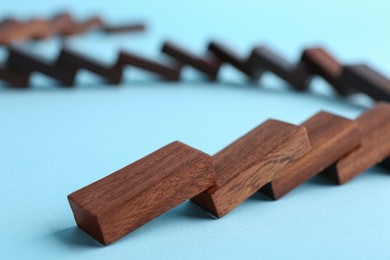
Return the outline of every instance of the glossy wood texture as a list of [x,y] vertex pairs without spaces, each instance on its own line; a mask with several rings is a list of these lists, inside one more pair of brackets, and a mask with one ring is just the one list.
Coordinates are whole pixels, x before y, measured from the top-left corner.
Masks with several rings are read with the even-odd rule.
[[390,156],[390,104],[382,102],[373,108],[365,112],[360,116],[356,120],[362,137],[360,146],[343,157],[338,160],[335,165],[328,169],[324,174],[331,178],[340,184],[343,184]]
[[325,112],[320,112],[302,124],[307,130],[312,148],[309,153],[284,168],[282,172],[273,178],[261,191],[265,194],[274,199],[280,198],[305,181],[317,174],[336,161],[341,157],[355,148],[360,144],[360,135],[358,131],[358,127],[356,122]]
[[232,210],[270,181],[292,163],[310,150],[310,143],[305,128],[274,120],[268,120],[253,130],[225,148],[213,156],[217,182],[215,186],[192,199],[192,201],[212,214],[217,217],[222,217]]
[[113,242],[162,214],[203,191],[215,184],[215,175],[211,156],[184,144],[179,142],[174,142],[131,164],[102,179],[87,186],[69,195],[68,197],[77,225],[94,238],[104,244],[108,244]]

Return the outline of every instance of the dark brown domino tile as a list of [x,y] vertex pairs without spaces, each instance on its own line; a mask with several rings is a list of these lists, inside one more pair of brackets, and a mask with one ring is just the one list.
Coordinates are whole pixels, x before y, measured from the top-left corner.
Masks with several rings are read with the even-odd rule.
[[68,49],[64,48],[61,51],[56,63],[56,66],[62,68],[66,70],[74,73],[80,69],[84,69],[94,73],[102,77],[112,84],[119,84],[122,79],[122,70],[118,70],[115,66],[108,66],[92,58]]
[[76,221],[79,227],[101,243],[108,245],[183,202],[206,190],[215,184],[215,176],[211,156],[184,144],[179,142],[174,142],[127,166],[102,179],[87,186],[69,195],[68,198]]
[[283,196],[302,183],[320,172],[324,169],[355,148],[360,144],[360,136],[356,122],[325,112],[320,112],[301,125],[306,128],[310,141],[312,147],[311,151],[301,158],[284,168],[282,172],[276,176],[260,191],[274,199],[278,199]]
[[244,59],[240,57],[232,50],[220,43],[215,42],[211,42],[208,47],[208,50],[212,52],[215,56],[222,61],[230,64],[253,80],[257,80],[260,77],[261,73],[259,73],[255,70],[248,64],[247,59]]
[[66,86],[72,86],[74,82],[75,74],[63,69],[58,67],[44,59],[33,54],[20,48],[11,46],[9,49],[9,55],[6,62],[8,67],[16,73],[39,72],[57,80],[62,83]]
[[138,24],[131,24],[113,25],[108,25],[106,24],[102,26],[102,30],[107,33],[120,33],[137,32],[144,31],[145,29],[145,25],[140,23],[136,23]]
[[346,155],[340,159],[331,167],[324,172],[324,174],[334,180],[338,183],[341,184],[345,183],[366,170],[379,163],[390,156],[390,103],[380,103],[373,108],[365,112],[360,116],[356,120],[362,137],[361,146]]
[[325,79],[337,92],[339,94],[344,96],[356,92],[351,88],[347,86],[349,85],[342,83],[341,76],[343,68],[342,66],[336,58],[323,48],[318,47],[316,48],[308,48],[303,51],[300,62],[301,64],[305,65],[308,72],[314,75],[318,75]]
[[217,183],[215,186],[192,199],[192,201],[211,213],[217,217],[222,217],[232,210],[262,187],[268,183],[292,163],[310,151],[310,143],[305,128],[274,120],[268,120],[247,134],[225,148],[213,156],[214,165]]
[[357,65],[344,66],[342,77],[343,82],[356,89],[359,91],[364,93],[376,100],[381,101],[390,101],[390,79],[381,74],[372,68],[368,66],[363,64]]
[[252,68],[256,70],[260,70],[258,73],[269,71],[281,78],[287,82],[297,90],[302,91],[307,89],[311,79],[311,74],[307,73],[305,69],[299,65],[292,64],[263,45],[258,47],[254,48],[248,62]]
[[27,88],[29,85],[30,73],[25,71],[14,71],[11,69],[3,65],[0,65],[0,80],[4,81],[9,85],[13,87],[22,88]]
[[177,61],[181,63],[192,67],[198,70],[207,75],[210,80],[216,80],[219,69],[221,64],[219,60],[211,60],[213,59],[206,60],[195,55],[176,45],[170,42],[165,42],[163,45],[161,50],[166,54],[177,60]]
[[121,51],[119,55],[117,67],[121,70],[123,66],[129,65],[146,70],[147,71],[155,73],[159,75],[166,80],[175,81],[179,80],[180,76],[181,66],[174,67],[170,67],[165,65],[139,56],[134,54],[127,51]]

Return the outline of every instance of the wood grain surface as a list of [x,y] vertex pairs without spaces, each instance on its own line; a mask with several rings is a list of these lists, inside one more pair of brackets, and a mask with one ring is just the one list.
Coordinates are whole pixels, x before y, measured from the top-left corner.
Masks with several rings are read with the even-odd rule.
[[356,122],[325,112],[320,112],[302,124],[307,130],[312,148],[309,153],[284,168],[282,172],[273,178],[261,191],[265,194],[274,199],[278,199],[286,194],[303,182],[317,174],[332,164],[341,157],[356,147],[360,144],[360,135],[358,131],[358,127]]
[[78,226],[94,238],[104,244],[111,243],[185,201],[206,190],[215,184],[215,175],[211,156],[184,144],[179,142],[174,142],[102,179],[87,186],[69,195],[68,198]]
[[365,112],[356,119],[362,138],[360,146],[338,160],[335,165],[326,170],[327,171],[323,173],[340,184],[343,184],[390,156],[390,103],[381,102],[373,108]]
[[274,120],[268,120],[248,133],[213,156],[214,163],[217,182],[215,186],[192,199],[192,201],[217,217],[222,217],[232,210],[266,184],[285,168],[310,150],[310,143],[305,128]]

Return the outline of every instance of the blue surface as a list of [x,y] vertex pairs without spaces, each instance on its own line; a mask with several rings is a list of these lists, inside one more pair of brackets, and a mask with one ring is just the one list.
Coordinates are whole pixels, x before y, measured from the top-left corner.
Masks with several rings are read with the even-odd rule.
[[[0,116],[2,123],[0,130],[0,195],[2,207],[0,215],[0,259],[11,259],[249,259],[389,259],[390,225],[390,175],[375,167],[343,186],[332,185],[319,178],[313,178],[277,202],[272,202],[259,195],[255,195],[219,221],[211,218],[205,212],[188,202],[179,206],[108,247],[101,247],[76,227],[66,196],[73,191],[114,171],[174,140],[179,140],[212,154],[269,117],[298,124],[318,111],[325,110],[353,118],[372,103],[362,96],[347,100],[335,98],[327,85],[321,80],[315,80],[312,93],[292,93],[280,80],[268,75],[258,87],[247,86],[242,76],[227,65],[222,72],[220,85],[202,83],[190,68],[185,71],[185,84],[161,84],[153,80],[145,73],[130,69],[121,88],[107,86],[89,73],[80,73],[78,80],[83,85],[69,91],[53,87],[53,82],[40,75],[34,75],[34,89],[27,91],[0,89]],[[113,60],[118,48],[130,49],[149,56],[159,56],[158,49],[163,39],[170,37],[202,54],[208,38],[222,39],[236,47],[243,53],[256,43],[266,42],[292,60],[296,59],[304,45],[321,44],[327,46],[345,62],[367,61],[384,72],[390,73],[390,37],[387,31],[390,20],[388,1],[328,1],[320,3],[312,1],[240,1],[236,3],[221,1],[172,2],[84,1],[13,1],[0,3],[0,15],[11,14],[26,17],[32,14],[46,15],[65,6],[81,17],[85,14],[101,13],[110,21],[147,19],[151,27],[146,34],[107,37],[94,33],[71,39],[69,45],[106,61]],[[43,55],[54,58],[59,42],[50,40],[31,46]]]

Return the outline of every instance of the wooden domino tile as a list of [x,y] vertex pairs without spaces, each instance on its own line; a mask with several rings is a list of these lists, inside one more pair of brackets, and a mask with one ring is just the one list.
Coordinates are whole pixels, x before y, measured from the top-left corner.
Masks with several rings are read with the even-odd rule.
[[75,74],[59,67],[46,60],[43,58],[17,47],[9,47],[9,55],[6,62],[7,66],[13,71],[18,72],[25,74],[31,72],[37,71],[57,80],[65,86],[72,86],[75,78]]
[[253,69],[259,70],[264,72],[268,71],[276,75],[287,82],[297,90],[302,91],[307,89],[311,79],[311,75],[299,64],[298,65],[292,64],[268,48],[264,46],[258,46],[253,50],[248,62]]
[[213,41],[214,42],[210,42],[208,46],[208,50],[212,52],[217,58],[226,63],[230,64],[253,80],[255,80],[259,79],[260,75],[259,71],[255,69],[248,63],[248,59],[244,59],[240,57],[232,50],[227,47],[221,43],[220,43]]
[[215,186],[192,199],[192,201],[212,214],[217,217],[221,217],[225,215],[236,207],[246,199],[256,192],[296,160],[300,158],[310,150],[310,143],[305,128],[274,120],[268,120],[247,134],[225,148],[213,156],[215,170],[217,183]]
[[61,51],[56,63],[56,66],[68,71],[75,73],[77,70],[84,69],[90,71],[102,77],[112,84],[119,84],[122,79],[122,70],[118,70],[115,66],[108,66],[94,59],[66,48],[63,48]]
[[215,177],[212,157],[180,142],[174,142],[131,164],[98,181],[91,184],[69,195],[68,198],[78,226],[100,242],[105,245],[113,242],[167,211],[172,208],[206,190],[215,184]]
[[339,158],[339,160],[331,167],[323,173],[337,182],[337,183],[341,184],[345,183],[366,170],[379,163],[386,158],[390,156],[390,104],[386,103],[380,103],[373,108],[365,112],[360,116],[356,120],[362,137],[360,146],[344,156]]
[[346,84],[341,81],[341,75],[343,70],[343,66],[336,59],[336,58],[323,48],[316,47],[314,48],[307,48],[303,51],[300,62],[302,64],[306,67],[306,71],[307,71],[313,75],[317,75],[321,77],[327,81],[337,92],[339,94],[343,96],[353,93],[353,89]]
[[390,101],[390,79],[386,77],[377,71],[367,65],[361,64],[353,65],[345,66],[342,75],[342,79],[347,85],[352,87],[366,94],[376,100],[381,101]]
[[129,65],[146,70],[147,71],[160,75],[163,79],[171,81],[175,81],[179,80],[181,70],[181,66],[175,65],[168,66],[164,64],[158,63],[152,60],[147,59],[133,53],[126,51],[120,51],[117,65],[117,69],[121,70],[124,66]]
[[320,112],[301,125],[306,128],[310,141],[312,147],[311,151],[304,156],[289,165],[279,174],[272,179],[261,191],[268,196],[274,199],[278,199],[285,195],[300,184],[319,173],[324,169],[355,148],[360,144],[360,134],[358,130],[358,126],[356,122],[325,112]]
[[211,59],[213,58],[205,59],[201,58],[170,42],[165,42],[162,47],[161,51],[175,59],[179,62],[192,67],[198,70],[204,74],[207,75],[210,80],[216,80],[217,76],[221,63],[219,60]]

